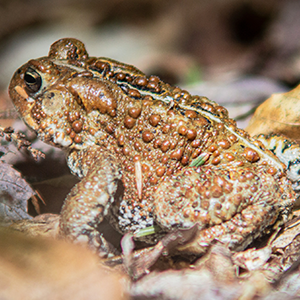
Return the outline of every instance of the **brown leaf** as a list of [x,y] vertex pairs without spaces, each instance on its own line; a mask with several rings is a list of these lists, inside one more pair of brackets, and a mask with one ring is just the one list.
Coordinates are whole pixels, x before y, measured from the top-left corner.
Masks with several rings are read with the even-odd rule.
[[0,145],[0,157],[4,156],[5,155],[9,152],[9,150],[8,146],[4,145]]
[[[280,278],[276,284],[276,288],[281,292],[290,297],[287,299],[297,299],[299,297],[300,291],[300,262],[299,260],[295,262],[294,263],[288,272],[284,273],[282,277]],[[275,299],[281,299],[283,298],[279,297]],[[276,295],[276,293],[273,294]],[[274,299],[276,298],[271,298]]]
[[[296,217],[289,222],[285,224],[284,228],[280,231],[277,237],[272,241],[270,245],[273,250],[273,254],[271,258],[263,268],[265,276],[271,281],[277,280],[281,276],[285,276],[286,271],[293,267],[293,265],[299,261],[300,253],[300,241],[299,228],[300,230],[299,218]],[[299,211],[297,213],[299,216]]]
[[152,272],[131,285],[131,296],[141,299],[166,299],[179,300],[183,299],[188,300],[199,299],[203,300],[210,299],[252,299],[263,292],[268,292],[269,287],[263,277],[259,286],[257,282],[251,283],[243,282],[238,280],[234,267],[231,260],[231,253],[225,246],[218,243],[211,248],[210,252],[200,259],[200,263],[192,268],[180,270],[171,270],[160,272]]
[[9,229],[11,229],[25,233],[29,236],[41,236],[54,237],[52,238],[58,237],[59,227],[59,220],[60,216],[57,214],[50,214],[45,213],[47,214],[42,214],[35,217],[31,219],[26,219],[14,222],[14,223],[9,226]]
[[268,99],[258,107],[247,128],[246,129],[251,135],[264,134],[275,133],[282,134],[288,137],[292,138],[296,140],[300,140],[300,115],[299,111],[300,103],[300,85],[294,89],[286,93],[280,94],[274,94]]
[[245,269],[246,270],[251,271],[259,269],[265,264],[270,257],[272,252],[272,250],[270,246],[269,245],[261,249],[251,248],[244,251],[235,253],[233,256],[233,260],[236,265]]
[[0,218],[1,222],[7,223],[13,221],[32,218],[27,214],[27,200],[35,193],[32,189],[28,184],[21,176],[19,172],[12,168],[12,166],[3,162],[0,162]]
[[49,238],[31,238],[23,234],[18,233],[0,228],[0,280],[1,284],[0,293],[0,299],[16,300],[21,299],[27,300],[38,299],[48,300],[52,299],[61,300],[101,299],[116,300],[126,298],[122,282],[127,278],[100,265],[98,257],[85,248]]
[[253,273],[254,270],[261,274],[270,282],[274,282],[288,270],[300,257],[300,237],[299,232],[300,228],[299,221],[299,210],[293,214],[298,216],[286,223],[282,229],[276,231],[270,236],[266,246],[258,249],[252,248],[233,254],[232,259],[235,265],[241,267],[245,276],[245,269],[248,275]]
[[198,226],[194,226],[188,229],[179,230],[175,230],[165,235],[155,246],[147,248],[134,252],[133,253],[134,245],[131,234],[126,234],[123,238],[121,242],[123,253],[123,262],[127,271],[131,277],[135,279],[139,278],[145,274],[149,273],[149,268],[155,264],[159,257],[163,254],[166,256],[171,252],[176,252],[177,245],[181,245],[190,241],[193,239],[198,231]]
[[272,247],[278,249],[283,249],[289,246],[293,241],[300,233],[300,211],[298,210],[293,212],[294,218],[288,222],[284,224],[283,228],[278,235],[272,242]]

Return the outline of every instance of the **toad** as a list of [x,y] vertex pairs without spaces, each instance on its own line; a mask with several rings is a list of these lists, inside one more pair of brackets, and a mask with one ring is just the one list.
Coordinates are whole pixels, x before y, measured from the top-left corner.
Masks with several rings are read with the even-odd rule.
[[[248,133],[237,127],[235,121],[229,118],[226,109],[205,97],[193,96],[186,91],[163,82],[156,76],[147,76],[135,67],[107,58],[89,57],[83,42],[67,37],[56,42],[51,47],[48,56],[31,60],[17,70],[13,76],[9,88],[10,97],[23,120],[35,132],[42,141],[65,150],[69,169],[82,180],[76,184],[65,199],[60,218],[60,235],[77,242],[86,242],[102,256],[108,255],[114,251],[97,228],[105,217],[120,233],[133,232],[147,243],[154,243],[162,236],[172,230],[190,228],[197,223],[198,232],[192,242],[177,247],[180,252],[199,255],[216,239],[227,244],[232,250],[242,250],[270,227],[287,221],[295,200],[295,194],[285,172],[286,166],[259,141],[250,137]],[[152,234],[137,234],[149,230]]]

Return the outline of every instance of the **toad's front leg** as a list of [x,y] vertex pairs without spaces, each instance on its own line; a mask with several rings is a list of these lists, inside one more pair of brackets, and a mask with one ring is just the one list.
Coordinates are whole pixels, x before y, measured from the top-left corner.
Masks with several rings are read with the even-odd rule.
[[66,198],[61,212],[60,227],[60,235],[61,235],[73,241],[86,243],[101,256],[106,256],[110,254],[114,254],[114,249],[104,238],[97,229],[98,225],[102,222],[104,217],[109,213],[111,204],[119,197],[122,197],[121,170],[119,163],[115,157],[102,149],[97,147],[88,151],[74,152],[69,155],[68,159],[68,163],[72,171],[80,177],[83,177],[81,181],[74,186]]

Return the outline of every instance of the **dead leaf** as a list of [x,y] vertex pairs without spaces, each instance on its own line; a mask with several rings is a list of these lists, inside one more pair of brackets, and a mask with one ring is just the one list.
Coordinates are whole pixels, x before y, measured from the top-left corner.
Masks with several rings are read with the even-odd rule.
[[234,254],[232,258],[235,264],[240,267],[244,268],[245,270],[252,271],[262,268],[262,267],[267,261],[270,258],[272,251],[271,247],[269,245],[261,249],[251,248],[244,251],[238,252]]
[[274,133],[281,134],[296,140],[300,140],[300,115],[299,111],[300,103],[300,84],[296,88],[286,93],[278,94],[274,94],[257,108],[254,115],[250,121],[248,126],[246,129],[252,136],[260,134],[265,134]]
[[[167,256],[170,252],[172,253],[176,253],[177,246],[188,242],[192,240],[195,236],[198,231],[198,226],[196,225],[188,229],[180,230],[175,230],[165,235],[155,246],[147,248],[134,252],[133,253],[134,245],[133,240],[131,234],[126,234],[123,238],[121,242],[123,253],[123,262],[126,270],[133,279],[137,279],[144,275],[149,273],[150,266],[153,266],[161,255]],[[110,264],[109,259],[107,262],[108,266]]]
[[112,300],[127,299],[124,288],[126,280],[126,276],[108,269],[99,264],[99,258],[84,247],[48,238],[34,238],[6,229],[0,228],[0,299],[18,300],[21,299],[28,300],[37,299],[50,300],[54,299],[58,300],[105,299]]
[[[299,299],[300,289],[300,262],[298,259],[298,261],[294,263],[294,264],[289,271],[284,274],[283,275],[278,282],[277,281],[276,287],[280,292],[284,293],[290,297],[287,299]],[[283,298],[279,298],[277,299],[281,299]]]
[[[219,243],[212,247],[210,251],[203,257],[198,265],[193,268],[188,268],[181,270],[171,270],[160,272],[152,272],[136,282],[131,286],[130,295],[139,299],[166,299],[179,300],[183,299],[188,300],[201,299],[239,299],[245,292],[244,286],[240,284],[234,271],[234,267],[231,260],[231,252],[223,245]],[[256,295],[257,288],[252,285],[252,294]]]
[[28,220],[28,219],[17,221],[10,225],[9,228],[10,229],[22,232],[29,236],[44,236],[51,237],[55,238],[58,237],[59,227],[59,220],[60,216],[56,214],[50,214],[45,213],[47,214],[42,214]]
[[9,147],[5,145],[0,145],[0,157],[4,156],[5,155],[9,152]]
[[267,264],[263,266],[262,270],[266,278],[270,281],[274,281],[278,279],[283,275],[289,271],[289,269],[293,267],[293,265],[299,261],[300,253],[300,235],[296,235],[292,242],[285,247],[280,249],[274,249],[276,250],[271,257]]
[[11,165],[0,161],[0,218],[1,222],[6,223],[19,220],[32,218],[27,214],[27,201],[30,197],[34,195],[34,191],[25,180],[21,177],[20,173],[13,169]]
[[278,236],[272,242],[272,247],[278,249],[283,249],[290,245],[293,241],[300,233],[300,211],[298,210],[293,212],[293,216],[295,217],[285,224],[284,225],[283,229],[279,232]]
[[[266,246],[258,249],[252,248],[233,254],[232,259],[235,265],[243,269],[243,277],[252,275],[254,270],[262,275],[270,282],[274,282],[280,278],[300,257],[300,252],[299,217],[298,216],[286,223],[282,229],[275,232],[270,236]],[[299,210],[293,214],[299,216]]]

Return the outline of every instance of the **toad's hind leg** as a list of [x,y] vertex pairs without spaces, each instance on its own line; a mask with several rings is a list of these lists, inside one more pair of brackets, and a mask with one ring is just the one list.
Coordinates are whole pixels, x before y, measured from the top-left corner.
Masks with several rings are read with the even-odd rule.
[[60,227],[60,235],[75,242],[86,243],[102,257],[115,253],[113,246],[107,242],[97,229],[98,226],[109,212],[111,204],[115,201],[117,196],[121,197],[121,193],[119,193],[119,189],[121,181],[121,173],[119,165],[115,158],[111,154],[94,151],[87,154],[81,153],[79,157],[76,157],[76,162],[78,158],[84,166],[89,160],[86,174],[81,181],[74,186],[66,198],[61,212]]
[[[188,168],[163,181],[156,191],[154,215],[156,221],[161,227],[169,229],[174,228],[188,228],[197,223],[199,231],[194,240],[190,243],[179,247],[178,250],[186,253],[199,254],[204,253],[213,240],[218,240],[225,243],[233,250],[241,250],[251,243],[253,239],[263,234],[266,228],[274,223],[279,217],[286,220],[294,200],[294,194],[289,185],[284,182],[285,178],[277,179],[267,173],[263,167],[248,167],[238,168],[224,165],[220,167],[202,166],[198,168]],[[290,205],[281,206],[282,198],[290,198]]]

